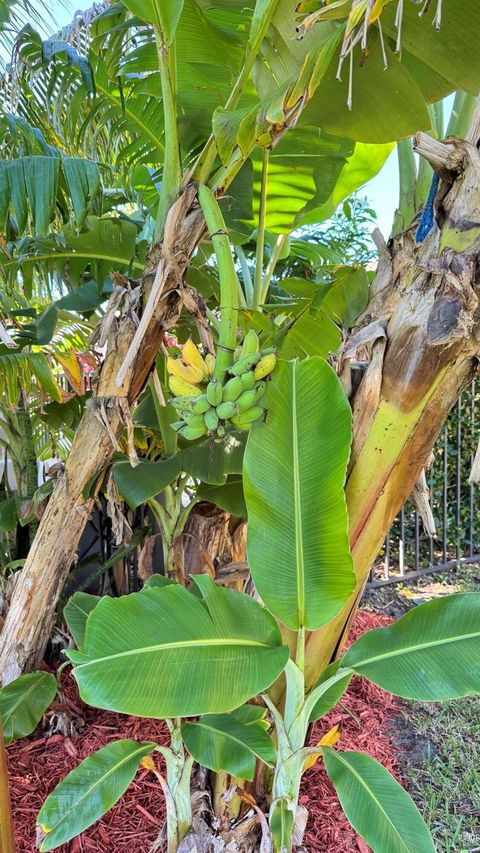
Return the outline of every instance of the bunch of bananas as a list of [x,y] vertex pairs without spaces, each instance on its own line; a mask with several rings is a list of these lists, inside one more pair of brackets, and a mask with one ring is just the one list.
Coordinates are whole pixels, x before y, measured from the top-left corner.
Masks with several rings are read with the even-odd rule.
[[215,359],[210,354],[203,358],[192,340],[187,341],[183,348],[181,358],[167,358],[170,391],[175,395],[170,401],[182,418],[171,426],[188,440],[194,440],[208,434],[224,437],[227,426],[247,431],[254,422],[264,415],[264,410],[259,404],[266,387],[265,379],[274,369],[276,362],[276,352],[274,348],[260,350],[258,338],[253,329],[246,334],[242,345],[235,351],[234,362],[229,371],[229,377],[223,385],[214,377]]

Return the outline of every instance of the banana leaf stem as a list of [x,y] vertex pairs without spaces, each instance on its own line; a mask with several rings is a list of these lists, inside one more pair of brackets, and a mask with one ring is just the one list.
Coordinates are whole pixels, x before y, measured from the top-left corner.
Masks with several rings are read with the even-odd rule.
[[301,671],[304,672],[305,666],[305,630],[302,626],[297,633],[297,636],[296,661],[295,659],[296,664]]
[[251,306],[253,299],[253,282],[245,254],[241,246],[236,246],[235,251],[241,267],[245,296],[246,305]]
[[160,400],[160,394],[162,390],[156,366],[149,381],[150,389],[157,419],[163,444],[167,454],[173,456],[177,450],[177,433],[171,429],[170,424],[169,412],[164,400]]
[[218,203],[212,191],[206,185],[200,185],[198,192],[198,197],[212,241],[217,261],[220,283],[220,308],[221,318],[214,376],[218,381],[223,382],[226,372],[233,362],[233,354],[236,344],[236,337],[238,306],[238,291],[240,286],[233,259],[227,229]]
[[261,304],[264,304],[267,298],[269,288],[271,279],[276,267],[277,263],[286,243],[290,236],[289,232],[284,234],[280,234],[277,239],[273,250],[265,271],[262,288]]
[[[244,63],[225,105],[224,109],[231,111],[235,110],[245,89],[256,58],[266,35],[279,0],[270,0],[263,12],[262,20],[258,22],[254,15]],[[192,171],[192,178],[200,183],[207,183],[217,152],[215,137],[211,134],[197,160]]]
[[162,239],[167,213],[177,196],[181,185],[182,174],[176,114],[175,77],[175,45],[168,46],[163,42],[160,33],[156,30],[156,37],[162,93],[164,120],[165,150],[160,199],[155,228],[155,241]]
[[446,137],[453,135],[463,139],[467,138],[467,136],[476,102],[477,99],[475,95],[471,95],[465,92],[457,92],[455,98],[446,133]]
[[407,228],[412,221],[416,213],[415,206],[415,194],[417,186],[417,169],[415,161],[411,139],[407,139],[398,141],[397,146],[400,186],[399,205],[396,213],[391,236],[395,236]]
[[265,225],[267,198],[269,152],[269,148],[264,148],[262,155],[262,170],[260,200],[258,223],[257,236],[256,264],[254,282],[253,300],[252,305],[253,310],[258,310],[262,300],[263,266],[265,239]]

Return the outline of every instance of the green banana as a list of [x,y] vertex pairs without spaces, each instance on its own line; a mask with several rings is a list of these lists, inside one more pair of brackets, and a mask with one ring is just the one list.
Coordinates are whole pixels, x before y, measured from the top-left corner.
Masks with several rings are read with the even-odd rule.
[[191,402],[190,407],[191,412],[196,415],[204,414],[210,407],[206,394],[202,394]]
[[217,428],[217,436],[221,438],[224,436],[225,436],[225,427],[221,424],[219,424]]
[[239,376],[246,372],[246,371],[253,370],[262,357],[261,353],[257,352],[244,356],[235,364],[230,368],[229,373],[235,376]]
[[255,404],[256,400],[256,387],[251,389],[243,392],[240,396],[236,402],[238,409],[240,415],[245,412],[249,409]]
[[197,414],[199,415],[188,413],[184,413],[183,418],[187,425],[195,428],[199,428],[204,426],[204,414]]
[[262,407],[254,406],[249,409],[241,414],[242,415],[235,416],[230,419],[233,426],[238,429],[243,430],[248,430],[251,424],[263,416],[265,410]]
[[171,428],[175,431],[177,431],[177,432],[183,428],[186,424],[184,420],[179,420],[181,421],[174,422],[170,424]]
[[242,355],[242,346],[240,345],[235,348],[233,358],[234,363],[238,362],[238,361]]
[[262,381],[260,381],[256,383],[255,388],[256,394],[255,399],[255,403],[257,403],[263,396],[265,392],[266,386],[266,382]]
[[210,408],[203,416],[205,425],[209,431],[214,431],[217,429],[219,422],[219,417],[217,413],[214,408]]
[[179,396],[171,398],[170,402],[174,408],[180,411],[187,410],[192,411],[192,405],[195,399],[191,397],[185,396]]
[[179,432],[185,439],[190,440],[194,440],[201,437],[207,433],[207,428],[205,424],[201,427],[193,427],[189,425],[185,425]]
[[258,337],[254,329],[250,329],[245,336],[242,345],[242,357],[248,355],[258,352],[259,348],[259,342]]
[[217,414],[220,419],[225,420],[230,418],[234,415],[238,415],[239,411],[238,407],[234,401],[227,401],[221,403],[216,409]]
[[241,375],[242,387],[244,391],[249,390],[254,387],[255,383],[255,377],[253,371],[248,371]]
[[211,406],[215,406],[219,405],[222,401],[223,393],[222,387],[219,381],[213,378],[208,384],[206,390],[206,396],[208,401]]
[[231,401],[235,401],[239,397],[243,390],[242,378],[238,376],[234,376],[224,385],[223,390],[223,395],[222,400],[225,402]]

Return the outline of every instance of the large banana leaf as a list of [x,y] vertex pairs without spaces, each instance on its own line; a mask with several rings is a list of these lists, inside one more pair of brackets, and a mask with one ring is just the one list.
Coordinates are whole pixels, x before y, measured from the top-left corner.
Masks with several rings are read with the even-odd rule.
[[21,676],[0,690],[0,716],[2,721],[5,743],[9,744],[13,740],[24,737],[34,731],[42,716],[53,700],[58,688],[57,680],[53,674],[46,672],[35,672]]
[[179,474],[181,469],[181,459],[179,455],[156,462],[140,461],[136,467],[132,467],[128,461],[115,462],[112,468],[113,477],[119,492],[131,508],[135,508],[161,493]]
[[204,601],[177,585],[149,589],[119,599],[103,598],[88,618],[83,652],[68,652],[76,665],[74,672],[83,699],[91,705],[145,717],[157,718],[229,712],[270,685],[282,670],[288,657],[288,649],[282,645],[280,632],[272,616],[250,597],[236,591],[221,589],[205,574],[195,578]]
[[[370,145],[356,144],[344,137],[334,137],[316,127],[303,126],[289,131],[272,150],[269,157],[267,193],[266,228],[275,233],[289,232],[304,224],[321,222],[331,216],[340,202],[348,195],[356,191],[379,172],[392,150],[393,144]],[[258,216],[261,180],[261,155],[257,150],[253,158],[254,172],[254,205],[255,223]]]
[[89,594],[78,590],[69,600],[63,611],[68,627],[78,649],[82,651],[84,644],[86,623],[89,615],[101,600],[99,596]]
[[427,827],[409,795],[381,764],[364,754],[352,751],[336,751],[330,748],[323,748],[323,755],[328,776],[334,785],[343,809],[350,822],[375,853],[434,853],[435,849]]
[[139,743],[132,740],[119,740],[108,745],[87,758],[66,776],[46,799],[37,817],[37,825],[45,835],[40,845],[40,851],[50,851],[73,838],[94,823],[118,801],[133,779],[142,759],[154,749],[155,743]]
[[439,598],[412,610],[391,626],[369,631],[353,644],[342,659],[342,668],[351,667],[356,674],[362,675],[387,690],[402,697],[424,701],[437,701],[456,698],[470,694],[480,693],[480,594],[466,593]]
[[206,715],[195,723],[186,722],[182,726],[182,736],[187,748],[196,761],[212,770],[218,771],[223,770],[241,778],[253,780],[255,771],[257,757],[271,767],[275,764],[276,753],[272,740],[266,732],[262,719],[265,714],[265,709],[250,705],[246,705],[230,714]]
[[250,433],[244,459],[244,486],[249,522],[247,548],[248,558],[257,590],[268,607],[290,629],[303,627],[313,630],[328,622],[339,610],[353,589],[354,579],[347,535],[348,521],[343,489],[351,437],[351,410],[340,383],[331,367],[317,356],[302,361],[279,362],[265,396],[266,423],[254,425]]
[[[477,46],[480,35],[480,22],[476,0],[468,0],[459,7],[457,0],[443,0],[441,30],[431,27],[436,5],[432,3],[428,14],[419,19],[417,4],[403,2],[402,47],[400,56],[395,52],[397,33],[395,20],[398,3],[391,1],[386,6],[381,18],[384,32],[384,52],[377,25],[369,27],[368,50],[363,52],[359,43],[354,50],[352,68],[352,109],[348,104],[350,67],[348,57],[343,67],[340,82],[337,77],[342,29],[337,49],[332,52],[326,72],[317,82],[318,86],[301,118],[299,123],[318,126],[327,131],[367,143],[386,142],[411,135],[420,129],[429,129],[430,121],[426,105],[459,88],[477,93],[480,86],[480,68],[477,59]],[[263,47],[264,63],[256,70],[255,83],[261,100],[279,99],[282,89],[300,78],[309,59],[315,57],[334,31],[336,17],[343,23],[351,9],[351,3],[333,4],[331,10],[318,0],[318,10],[322,7],[325,20],[311,26],[302,41],[296,38],[298,0],[279,0],[269,33]],[[309,3],[305,10],[310,13],[316,5]],[[463,51],[461,59],[456,55]]]

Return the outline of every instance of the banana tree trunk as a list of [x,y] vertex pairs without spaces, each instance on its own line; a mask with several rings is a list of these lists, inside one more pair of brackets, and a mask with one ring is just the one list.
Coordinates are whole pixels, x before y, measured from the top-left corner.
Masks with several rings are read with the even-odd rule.
[[[73,561],[80,537],[93,506],[93,498],[84,496],[85,486],[110,462],[119,435],[128,423],[130,407],[140,394],[156,357],[164,331],[176,323],[188,291],[182,284],[185,270],[203,232],[203,219],[197,211],[188,215],[195,196],[195,188],[188,188],[169,211],[163,245],[153,247],[144,275],[139,285],[131,290],[126,280],[116,287],[105,316],[100,333],[108,347],[94,393],[87,406],[76,434],[64,471],[60,476],[46,509],[14,592],[1,637],[0,662],[0,681],[5,686],[26,670],[34,669],[40,664],[55,616],[57,601]],[[137,306],[145,303],[140,324],[136,319]]]
[[431,232],[424,242],[416,245],[414,226],[382,250],[369,305],[346,342],[340,360],[340,373],[349,385],[350,360],[364,361],[365,374],[352,400],[354,432],[351,464],[346,489],[350,523],[350,541],[357,581],[355,591],[336,619],[307,638],[306,667],[308,683],[313,684],[322,670],[339,653],[354,616],[372,564],[394,518],[414,488],[449,411],[463,389],[477,373],[480,354],[480,330],[478,308],[480,284],[480,111],[478,107],[467,143],[451,138],[442,144],[421,133],[416,138],[417,151],[429,161],[443,180],[435,203],[438,228]]

